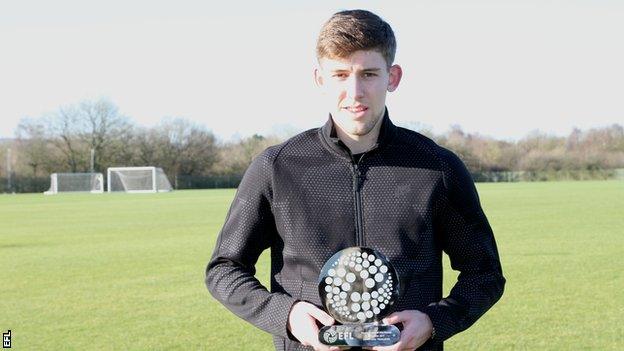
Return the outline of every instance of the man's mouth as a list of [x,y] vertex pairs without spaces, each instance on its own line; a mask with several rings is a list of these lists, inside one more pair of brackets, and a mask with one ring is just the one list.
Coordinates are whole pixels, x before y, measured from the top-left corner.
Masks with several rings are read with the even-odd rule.
[[358,113],[366,111],[368,108],[369,107],[358,105],[360,106],[354,106],[344,107],[342,108],[352,113]]

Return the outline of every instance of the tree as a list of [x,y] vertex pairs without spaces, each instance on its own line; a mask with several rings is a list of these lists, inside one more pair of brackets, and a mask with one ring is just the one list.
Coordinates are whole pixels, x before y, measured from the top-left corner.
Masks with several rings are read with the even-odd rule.
[[213,168],[213,173],[221,175],[232,175],[241,176],[250,164],[253,159],[265,149],[270,146],[281,142],[277,137],[266,137],[256,134],[252,136],[244,139],[236,143],[230,143],[223,145],[220,149],[220,158]]
[[52,142],[56,147],[64,156],[65,161],[71,172],[78,172],[86,158],[84,154],[84,148],[80,143],[78,136],[79,132],[79,113],[73,105],[68,107],[62,107],[55,113],[45,119],[46,129],[52,133]]
[[32,176],[37,177],[41,171],[48,173],[53,169],[59,161],[58,155],[56,155],[51,144],[49,136],[46,132],[45,126],[39,121],[29,118],[22,118],[18,125],[16,133],[17,138],[16,143],[18,146],[21,160],[31,169]]
[[89,170],[90,150],[95,150],[94,167],[95,171],[101,171],[105,168],[101,161],[106,160],[110,162],[113,157],[107,148],[116,140],[122,139],[132,132],[132,124],[128,118],[119,114],[118,109],[112,102],[106,99],[100,99],[95,101],[86,100],[74,105],[62,107],[55,113],[45,118],[45,126],[52,134],[52,142],[62,153],[71,172],[85,171]]
[[218,158],[218,151],[214,135],[203,126],[181,118],[167,119],[154,128],[139,130],[136,136],[135,145],[137,152],[137,159],[144,164],[152,164],[162,167],[172,180],[176,175],[202,175],[208,173]]
[[131,132],[131,123],[128,118],[119,114],[118,109],[111,101],[103,99],[96,101],[84,101],[79,104],[78,109],[80,125],[79,136],[83,143],[90,149],[95,151],[94,162],[94,169],[102,172],[101,162],[106,159],[110,160],[112,157],[107,149],[115,140],[126,139]]

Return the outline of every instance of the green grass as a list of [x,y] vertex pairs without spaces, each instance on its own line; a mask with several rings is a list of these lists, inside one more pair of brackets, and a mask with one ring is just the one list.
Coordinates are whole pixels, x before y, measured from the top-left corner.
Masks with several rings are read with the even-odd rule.
[[[45,196],[37,194],[0,196],[0,264],[2,283],[0,290],[0,330],[12,329],[14,349],[30,349],[235,350],[272,350],[272,344],[269,336],[233,316],[209,295],[203,283],[204,270],[233,194],[234,190],[204,190],[159,194],[69,195]],[[624,348],[624,182],[579,182],[484,184],[478,186],[482,202],[495,233],[508,283],[502,300],[470,329],[451,338],[446,344],[446,350],[508,350],[512,349],[543,350],[618,350]],[[259,277],[266,283],[268,274],[268,258],[265,254],[259,262]],[[449,290],[456,276],[446,262],[445,289]]]

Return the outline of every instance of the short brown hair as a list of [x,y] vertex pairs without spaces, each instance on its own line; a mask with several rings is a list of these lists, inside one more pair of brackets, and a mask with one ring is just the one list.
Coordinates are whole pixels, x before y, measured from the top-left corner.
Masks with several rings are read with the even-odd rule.
[[317,59],[326,58],[334,59],[339,58],[347,58],[355,52],[359,50],[374,50],[379,52],[385,59],[389,68],[393,63],[396,50],[396,40],[392,29],[389,24],[384,21],[378,16],[370,11],[362,10],[347,10],[336,13],[324,24],[318,37],[316,49]]

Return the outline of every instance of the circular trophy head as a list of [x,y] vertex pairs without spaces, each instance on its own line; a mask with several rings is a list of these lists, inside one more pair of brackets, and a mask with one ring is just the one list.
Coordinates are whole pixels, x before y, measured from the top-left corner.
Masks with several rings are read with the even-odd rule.
[[328,313],[338,321],[344,324],[351,323],[367,323],[380,321],[390,312],[390,308],[398,297],[399,289],[399,281],[396,271],[384,255],[373,249],[362,247],[351,247],[342,250],[333,255],[324,265],[319,276],[319,292],[322,303]]

